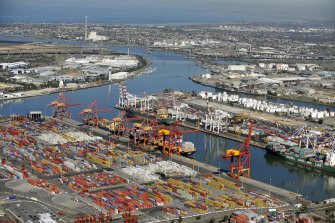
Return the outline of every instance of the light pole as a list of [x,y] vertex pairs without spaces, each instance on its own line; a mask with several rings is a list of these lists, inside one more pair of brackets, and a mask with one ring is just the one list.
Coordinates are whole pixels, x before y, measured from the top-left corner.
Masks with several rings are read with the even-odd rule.
[[219,162],[219,175],[221,175],[221,162]]
[[46,118],[46,114],[47,110],[46,112],[47,108],[47,105],[45,105],[44,115]]
[[269,197],[271,194],[271,190],[272,182],[272,178],[269,178],[270,182],[269,193]]

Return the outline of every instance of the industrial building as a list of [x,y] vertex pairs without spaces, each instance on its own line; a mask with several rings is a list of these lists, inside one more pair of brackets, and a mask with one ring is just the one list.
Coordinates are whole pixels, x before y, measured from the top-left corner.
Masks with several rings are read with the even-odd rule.
[[9,69],[24,68],[28,68],[28,67],[30,64],[26,62],[20,61],[19,62],[7,63],[0,63],[0,68],[4,69],[2,70]]
[[86,39],[87,40],[95,42],[96,41],[103,41],[107,40],[107,37],[105,36],[98,35],[97,32],[93,31],[89,32],[89,33]]
[[129,78],[127,77],[131,75],[127,72],[123,72],[111,73],[111,71],[109,71],[109,79],[110,81],[115,80],[123,80]]

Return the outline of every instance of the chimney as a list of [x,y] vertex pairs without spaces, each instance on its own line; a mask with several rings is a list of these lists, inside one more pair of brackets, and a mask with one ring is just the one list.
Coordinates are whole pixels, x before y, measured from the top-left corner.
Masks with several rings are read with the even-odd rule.
[[87,40],[87,16],[85,16],[85,29],[84,40]]

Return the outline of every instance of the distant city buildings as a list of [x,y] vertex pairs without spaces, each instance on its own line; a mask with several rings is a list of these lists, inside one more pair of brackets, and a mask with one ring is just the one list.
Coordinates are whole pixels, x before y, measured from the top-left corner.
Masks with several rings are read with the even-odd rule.
[[331,27],[319,26],[298,25],[274,26],[262,24],[251,24],[229,25],[222,26],[218,25],[206,26],[199,25],[171,26],[139,26],[123,25],[93,24],[89,27],[87,23],[87,17],[85,17],[85,25],[79,24],[0,24],[0,35],[28,35],[62,39],[97,41],[103,41],[107,40],[115,44],[130,45],[137,45],[151,47],[177,49],[186,53],[191,52],[192,56],[200,57],[204,56],[246,59],[271,60],[299,60],[304,61],[308,60],[327,61],[334,60],[335,58],[333,35],[333,30]]

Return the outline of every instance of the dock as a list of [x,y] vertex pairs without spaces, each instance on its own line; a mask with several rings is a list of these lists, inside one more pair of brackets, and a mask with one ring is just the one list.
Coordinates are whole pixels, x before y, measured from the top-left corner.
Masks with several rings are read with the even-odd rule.
[[[183,127],[201,131],[202,132],[216,136],[226,138],[234,141],[243,143],[245,139],[245,137],[239,137],[233,134],[226,132],[221,133],[217,133],[212,131],[204,130],[206,129],[196,127],[193,123],[187,122],[181,122],[179,125]],[[266,147],[266,143],[261,142],[253,140],[251,140],[250,143],[250,145],[255,146],[260,148],[264,148]]]
[[[301,195],[293,192],[264,183],[251,178],[241,177],[239,180],[234,181],[242,186],[242,181],[246,184],[252,185],[254,187],[258,188],[262,188],[265,192],[270,191],[270,193],[276,194],[278,196],[287,198],[291,199],[295,197],[301,197]],[[163,158],[167,160],[169,159],[185,165],[198,171],[201,173],[217,173],[220,171],[217,167],[204,163],[200,162],[196,160],[174,154],[169,157]],[[235,141],[243,143],[246,137],[238,137],[233,134],[227,133],[222,133],[220,134],[202,129],[197,128],[194,124],[187,122],[181,122],[180,125],[184,127],[199,130],[205,133],[215,135],[215,136],[227,138]],[[93,127],[89,127],[90,131],[94,134],[96,134],[104,138],[108,138],[110,134],[109,132],[98,128]],[[59,120],[64,121],[83,128],[82,123],[71,119]],[[250,142],[251,145],[261,148],[265,148],[266,144],[261,142],[253,141]],[[232,179],[225,173],[221,173],[222,178],[223,177]],[[139,148],[135,147],[138,150],[144,150]],[[113,141],[118,139],[112,138]],[[159,152],[155,154],[160,154]]]
[[[172,154],[171,157],[165,157],[165,159],[170,159],[178,162],[204,173],[217,173],[220,171],[217,167],[197,161],[197,160],[174,154]],[[286,197],[299,197],[302,195],[287,190],[270,185],[250,178],[241,177],[240,183],[243,181],[245,183],[256,186],[256,187],[266,189],[271,192]],[[239,142],[243,143],[246,137],[237,137],[236,135],[228,133],[220,133],[220,134],[202,129],[197,128],[193,123],[187,122],[181,122],[180,125],[184,127],[202,131],[202,132],[213,135],[230,139]],[[108,138],[110,133],[108,131],[93,127],[89,127],[90,131],[94,134],[96,134],[104,138]],[[71,119],[58,120],[64,122],[83,128],[82,123]],[[252,145],[261,148],[265,148],[266,144],[261,142],[258,142],[253,140],[249,143]],[[228,178],[229,176],[225,173],[221,173]],[[137,148],[136,149],[144,151],[143,149]],[[113,140],[118,140],[114,138],[110,138]]]

